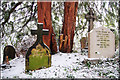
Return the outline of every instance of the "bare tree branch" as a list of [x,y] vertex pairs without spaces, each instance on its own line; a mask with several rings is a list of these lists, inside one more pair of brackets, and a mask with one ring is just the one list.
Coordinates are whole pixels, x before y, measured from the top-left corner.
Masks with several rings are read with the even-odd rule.
[[23,9],[28,8],[32,5],[27,5],[27,6],[20,8],[17,10],[16,11],[22,10]]
[[[32,2],[31,11],[31,15],[24,25],[21,27],[23,28],[29,23],[32,17],[34,17],[37,10],[34,11],[34,15],[33,13],[32,15],[33,9],[34,2]],[[22,29],[20,30],[19,31],[19,32],[23,30]],[[36,10],[36,7],[35,8]]]
[[12,8],[11,9],[9,12],[8,17],[4,20],[6,21],[2,22],[2,26],[3,25],[7,22],[8,22],[9,19],[11,14],[15,9],[15,8],[21,4],[23,2],[17,2],[19,3],[15,3],[17,4]]
[[32,15],[27,15],[27,16],[20,18],[14,21],[14,22],[18,22],[16,21],[20,22],[19,21],[28,17]]

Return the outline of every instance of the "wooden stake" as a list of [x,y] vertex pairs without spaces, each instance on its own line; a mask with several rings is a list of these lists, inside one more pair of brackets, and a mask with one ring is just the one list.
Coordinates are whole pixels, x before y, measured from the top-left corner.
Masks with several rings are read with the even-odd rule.
[[68,37],[67,36],[66,34],[64,42],[64,48],[66,46]]
[[63,34],[60,34],[60,41],[59,50],[61,51],[63,40]]
[[8,56],[6,56],[6,60],[7,64],[11,64],[9,62]]

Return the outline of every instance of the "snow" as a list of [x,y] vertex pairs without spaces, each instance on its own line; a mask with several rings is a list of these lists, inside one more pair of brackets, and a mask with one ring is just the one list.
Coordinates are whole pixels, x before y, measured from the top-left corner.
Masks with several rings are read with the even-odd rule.
[[49,31],[49,29],[43,29],[43,31]]
[[[8,69],[2,69],[1,73],[1,77],[2,79],[9,78],[15,78],[13,79],[18,78],[118,78],[119,76],[119,71],[118,73],[119,68],[119,64],[117,59],[119,56],[118,51],[117,49],[116,56],[114,59],[115,60],[109,59],[103,59],[102,63],[92,65],[91,63],[90,68],[88,64],[82,62],[87,59],[88,59],[87,55],[81,55],[81,53],[62,53],[60,52],[54,55],[52,55],[52,62],[51,67],[44,69],[37,70],[33,71],[30,71],[29,74],[25,74],[25,58],[23,58],[22,54],[20,57],[16,57],[16,58],[10,61],[10,64],[12,67]],[[95,59],[90,59],[93,60]]]

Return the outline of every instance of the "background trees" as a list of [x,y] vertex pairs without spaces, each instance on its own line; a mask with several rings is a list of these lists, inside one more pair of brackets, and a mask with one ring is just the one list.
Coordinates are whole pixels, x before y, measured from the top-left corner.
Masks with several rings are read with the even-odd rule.
[[[0,6],[1,11],[0,16],[1,34],[2,48],[8,44],[11,44],[15,46],[16,47],[18,42],[21,42],[22,38],[26,35],[30,36],[30,29],[35,28],[36,28],[37,24],[37,17],[38,19],[37,12],[37,3],[35,2],[25,2],[27,1],[21,2],[3,2],[2,0],[1,4],[1,8]],[[116,44],[118,44],[118,20],[119,22],[118,14],[119,6],[118,1],[114,2],[103,2],[99,1],[93,2],[88,1],[90,2],[78,2],[78,9],[76,19],[75,36],[76,41],[74,42],[78,42],[82,36],[87,36],[88,24],[85,18],[85,14],[87,14],[89,7],[92,7],[96,13],[97,19],[94,23],[94,26],[97,22],[100,25],[102,25],[111,29],[112,29],[116,30],[114,32],[116,36]],[[55,31],[57,42],[59,42],[59,34],[61,33],[63,25],[64,19],[64,3],[62,2],[52,2],[51,5],[52,22],[53,30]]]
[[17,42],[21,41],[23,36],[26,35],[30,35],[30,28],[35,27],[36,25],[35,21],[36,23],[37,21],[37,6],[35,2],[2,2],[1,5],[1,10],[2,12],[0,13],[1,17],[0,18],[1,22],[0,26],[1,24],[1,36],[4,41],[3,40],[2,45],[7,45],[8,43],[13,45],[16,46],[17,44]]

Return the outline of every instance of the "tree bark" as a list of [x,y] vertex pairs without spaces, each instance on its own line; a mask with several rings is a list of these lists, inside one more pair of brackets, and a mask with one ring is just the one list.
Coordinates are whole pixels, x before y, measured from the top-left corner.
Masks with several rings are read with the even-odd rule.
[[[65,9],[64,10],[64,21],[62,31],[61,33],[63,34],[63,40],[65,40],[65,41],[63,41],[62,45],[63,44],[61,49],[60,50],[61,52],[68,53],[72,52],[73,45],[74,33],[76,23],[76,19],[78,4],[78,2],[65,2],[64,5]],[[66,41],[67,41],[67,45],[64,45],[65,42],[66,44]],[[65,39],[67,38],[67,40]]]
[[52,25],[51,16],[51,2],[37,2],[38,14],[38,21],[39,23],[43,23],[43,29],[49,29],[49,35],[43,35],[43,41],[50,49],[52,53],[56,53],[57,51],[57,45],[55,36]]

